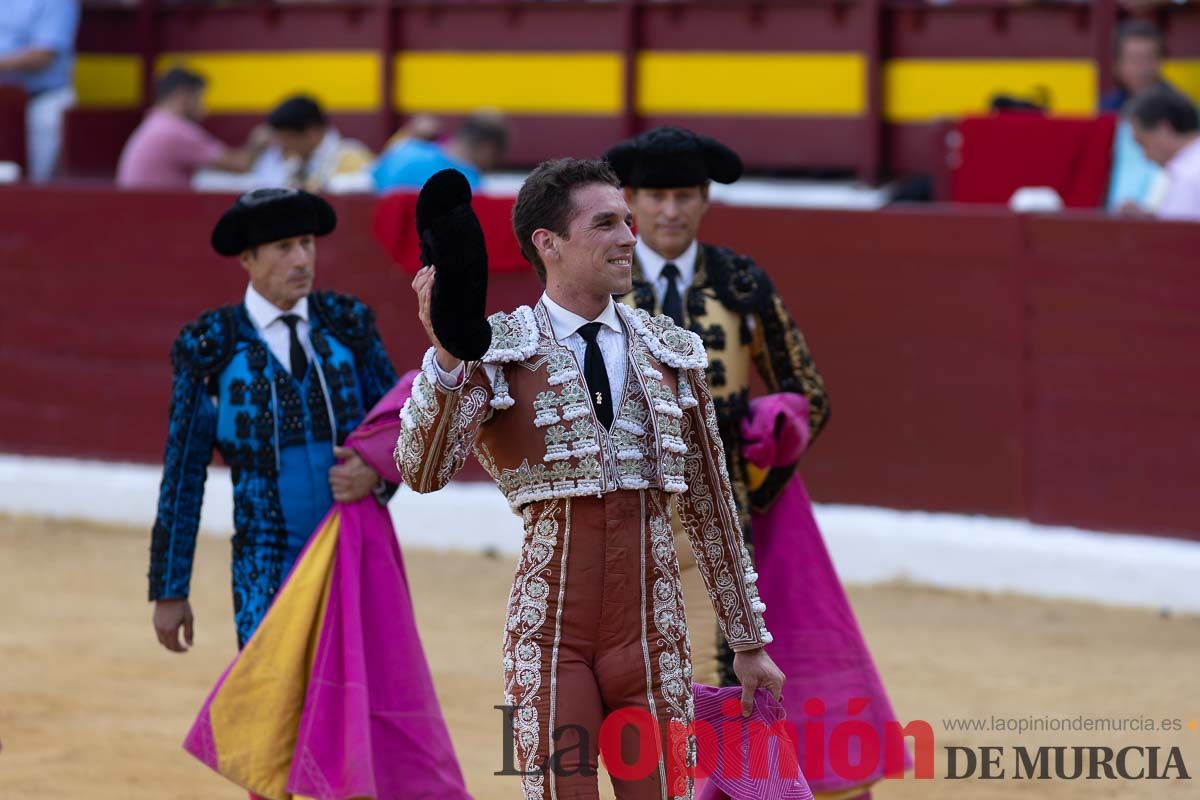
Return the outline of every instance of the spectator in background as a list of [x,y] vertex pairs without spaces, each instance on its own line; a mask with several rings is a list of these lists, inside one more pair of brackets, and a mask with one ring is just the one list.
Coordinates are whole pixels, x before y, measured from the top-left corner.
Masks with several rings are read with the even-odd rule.
[[406,138],[389,146],[376,163],[373,172],[376,191],[383,192],[405,188],[420,188],[430,176],[444,169],[454,168],[463,173],[473,189],[478,188],[484,173],[500,166],[507,150],[509,135],[508,122],[496,112],[476,112],[464,120],[448,143],[440,144],[415,137]]
[[1169,86],[1162,75],[1162,62],[1165,55],[1165,42],[1159,29],[1151,22],[1139,19],[1129,19],[1118,26],[1114,43],[1114,71],[1117,86],[1101,98],[1100,111],[1120,113],[1128,101],[1142,92],[1154,86]]
[[15,85],[24,89],[28,95],[26,110],[27,168],[30,180],[39,183],[48,180],[53,174],[61,147],[64,113],[76,101],[73,87],[74,45],[80,14],[79,0],[4,0],[0,9],[0,83]]
[[375,155],[361,142],[344,137],[329,122],[323,109],[313,98],[298,94],[285,100],[270,113],[267,120],[273,143],[255,166],[255,177],[261,185],[286,186],[313,192],[361,189],[369,192],[371,184],[368,172]]
[[1134,137],[1149,159],[1165,168],[1167,183],[1165,193],[1156,210],[1156,216],[1163,219],[1190,220],[1200,221],[1200,116],[1195,105],[1184,95],[1166,86],[1157,86],[1143,92],[1130,102],[1126,112],[1132,124]]
[[419,113],[413,115],[402,125],[385,145],[384,150],[409,139],[417,139],[432,142],[437,140],[441,134],[441,123],[436,117],[428,114]]
[[[1120,113],[1131,98],[1152,87],[1168,85],[1161,74],[1165,45],[1161,32],[1147,20],[1131,19],[1118,26],[1114,39],[1114,63],[1117,87],[1103,96],[1099,107],[1102,112]],[[1135,142],[1129,121],[1122,119],[1117,125],[1113,146],[1113,165],[1106,205],[1109,211],[1125,213],[1147,212],[1156,205],[1165,182],[1162,169],[1148,159]]]
[[156,85],[156,103],[126,143],[118,163],[117,184],[120,188],[143,189],[189,189],[195,171],[204,168],[246,173],[268,144],[270,133],[263,125],[255,129],[243,147],[232,149],[210,134],[199,124],[205,113],[203,98],[207,83],[202,76],[177,66],[161,76]]

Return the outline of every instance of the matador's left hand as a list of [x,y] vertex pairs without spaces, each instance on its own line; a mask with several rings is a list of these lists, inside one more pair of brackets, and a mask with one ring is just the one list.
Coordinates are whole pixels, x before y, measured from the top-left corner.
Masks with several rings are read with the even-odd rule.
[[347,503],[354,502],[368,495],[379,483],[379,475],[352,449],[341,447],[334,447],[334,455],[341,461],[329,469],[329,482],[335,501]]
[[781,692],[786,677],[763,648],[740,652],[734,654],[733,669],[742,687],[741,703],[743,716],[749,717],[753,709],[755,691],[760,688],[766,688],[778,702],[781,697]]

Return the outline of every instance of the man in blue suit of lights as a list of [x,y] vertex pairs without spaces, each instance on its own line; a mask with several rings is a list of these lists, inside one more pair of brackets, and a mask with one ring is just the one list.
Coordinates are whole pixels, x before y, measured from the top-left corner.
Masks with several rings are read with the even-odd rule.
[[335,500],[351,503],[373,492],[382,504],[394,490],[352,451],[340,446],[369,410],[397,381],[367,306],[353,297],[313,289],[317,237],[330,233],[337,223],[334,211],[324,199],[298,190],[266,189],[243,194],[221,218],[212,233],[212,246],[221,256],[238,257],[250,278],[243,302],[208,312],[184,327],[171,352],[174,376],[158,514],[153,530],[149,576],[149,599],[155,602],[154,627],[159,640],[168,650],[181,651],[192,643],[193,616],[188,597],[206,470],[215,448],[231,469],[235,502],[232,571],[235,622],[240,647],[251,637],[307,540]]

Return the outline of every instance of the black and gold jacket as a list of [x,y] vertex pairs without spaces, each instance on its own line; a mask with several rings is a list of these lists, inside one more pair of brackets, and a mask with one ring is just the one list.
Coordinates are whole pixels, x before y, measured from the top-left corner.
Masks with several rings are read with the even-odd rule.
[[[827,420],[829,409],[823,381],[815,366],[803,337],[767,276],[751,259],[726,248],[702,243],[699,248],[693,282],[684,292],[685,326],[700,336],[708,353],[707,379],[714,399],[731,479],[744,533],[748,536],[750,512],[762,512],[772,504],[795,472],[796,464],[764,471],[747,462],[742,455],[741,421],[749,414],[750,366],[754,366],[770,392],[794,392],[804,395],[809,405],[811,440],[815,440]],[[635,258],[632,290],[619,300],[659,315],[656,293]]]

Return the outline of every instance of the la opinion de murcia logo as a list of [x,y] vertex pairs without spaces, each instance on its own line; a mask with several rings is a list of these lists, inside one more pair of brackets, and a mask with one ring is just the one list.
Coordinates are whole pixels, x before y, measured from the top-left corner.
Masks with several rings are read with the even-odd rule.
[[1097,780],[1191,780],[1179,748],[1128,746],[1117,749],[1101,746],[1044,746],[1033,748],[1019,746],[1011,748],[1011,759],[1006,759],[1006,748],[998,746],[971,747],[949,746],[945,748],[947,756],[947,779],[1074,780],[1078,779]]

